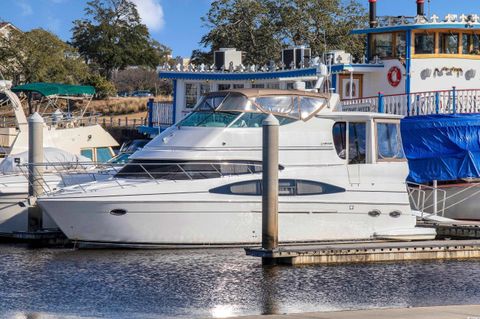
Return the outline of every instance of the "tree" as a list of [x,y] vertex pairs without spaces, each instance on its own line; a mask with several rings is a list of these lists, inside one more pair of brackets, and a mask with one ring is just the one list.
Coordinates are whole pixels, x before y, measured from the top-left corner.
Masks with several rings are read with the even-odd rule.
[[306,45],[312,48],[312,54],[321,56],[325,50],[343,49],[359,57],[364,54],[364,38],[354,37],[349,34],[352,29],[364,27],[367,22],[367,16],[364,8],[355,0],[214,0],[211,5],[209,12],[202,19],[210,31],[203,36],[200,43],[215,50],[221,47],[234,47],[247,53],[245,63],[266,64],[271,60],[280,60],[281,48],[292,45]]
[[276,21],[271,18],[276,16],[274,4],[271,0],[216,0],[212,2],[209,12],[202,19],[208,28],[212,29],[207,34],[202,37],[201,42],[204,46],[210,46],[212,50],[216,50],[222,47],[234,47],[245,52],[246,55],[245,64],[263,64],[274,58],[279,58],[282,44],[277,28]]
[[75,49],[61,40],[55,35],[43,29],[34,29],[28,32],[12,31],[7,37],[0,37],[0,69],[6,79],[12,79],[15,83],[26,82],[56,82],[74,84],[82,83],[88,77],[88,67],[79,56]]
[[146,26],[141,23],[139,14],[134,3],[129,0],[93,0],[88,2],[85,11],[87,18],[74,21],[72,44],[78,49],[80,53],[92,67],[97,69],[100,74],[110,80],[113,70],[126,68],[127,66],[138,65],[154,68],[162,62],[162,57],[167,53],[167,48],[152,40]]
[[277,0],[277,7],[280,14],[280,19],[278,22],[278,31],[283,34],[282,38],[284,42],[290,45],[308,45],[312,50],[312,54],[321,56],[325,50],[344,50],[352,54],[357,57],[361,57],[364,53],[364,47],[365,43],[363,38],[350,35],[350,33],[353,29],[365,27],[367,23],[367,17],[365,9],[355,0],[342,1],[338,0]]
[[172,89],[171,85],[171,81],[160,80],[156,71],[144,68],[138,67],[136,68],[128,68],[124,70],[120,71],[115,74],[113,78],[113,82],[118,92],[127,92],[131,93],[132,91],[141,90],[148,90],[155,94],[160,94],[167,95],[171,94]]

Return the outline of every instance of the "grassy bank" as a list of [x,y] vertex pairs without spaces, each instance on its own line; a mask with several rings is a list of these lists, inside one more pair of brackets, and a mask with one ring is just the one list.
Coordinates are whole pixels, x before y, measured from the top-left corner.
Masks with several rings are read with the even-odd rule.
[[[121,97],[117,98],[111,98],[103,100],[93,100],[90,104],[89,111],[93,111],[101,113],[105,115],[121,115],[135,113],[145,112],[147,109],[147,103],[150,98],[126,97]],[[171,97],[163,96],[157,96],[154,101],[169,101]]]

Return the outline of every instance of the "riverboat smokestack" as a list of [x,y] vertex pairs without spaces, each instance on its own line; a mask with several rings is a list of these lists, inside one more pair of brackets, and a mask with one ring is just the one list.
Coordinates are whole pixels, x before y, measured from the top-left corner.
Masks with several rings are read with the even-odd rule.
[[420,16],[425,16],[424,0],[418,0],[416,1],[417,5],[417,15]]
[[376,4],[377,0],[369,0],[369,11],[370,27],[373,28],[377,27],[378,26],[376,10]]

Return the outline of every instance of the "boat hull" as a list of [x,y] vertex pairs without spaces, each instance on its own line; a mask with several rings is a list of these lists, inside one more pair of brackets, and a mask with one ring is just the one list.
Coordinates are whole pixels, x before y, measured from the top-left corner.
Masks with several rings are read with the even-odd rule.
[[[159,201],[157,196],[153,195],[149,197],[143,197],[142,201],[133,199],[125,200],[118,198],[110,200],[93,198],[63,200],[43,198],[39,204],[52,218],[70,240],[76,241],[117,244],[130,246],[149,245],[167,246],[172,245],[232,245],[257,244],[261,242],[261,200],[227,201]],[[405,212],[397,217],[390,216],[389,212],[399,209],[398,205],[375,203],[340,203],[333,201],[321,202],[310,201],[306,202],[279,202],[279,241],[284,242],[308,242],[315,241],[373,239],[376,233],[393,232],[398,229],[414,229],[416,218],[408,213],[408,204],[404,205]],[[384,212],[376,217],[369,216],[368,212],[375,209]],[[126,211],[124,215],[109,213],[120,209]]]

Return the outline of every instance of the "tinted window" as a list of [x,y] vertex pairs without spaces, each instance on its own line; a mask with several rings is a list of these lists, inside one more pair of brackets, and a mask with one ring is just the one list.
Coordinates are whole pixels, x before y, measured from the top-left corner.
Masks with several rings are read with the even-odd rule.
[[239,113],[218,112],[210,111],[202,111],[198,112],[192,112],[184,119],[177,125],[180,126],[203,127],[226,127],[236,119],[239,115]]
[[105,163],[105,162],[109,161],[112,157],[112,155],[109,148],[105,147],[101,148],[97,148],[97,162]]
[[82,149],[81,151],[81,155],[90,159],[93,161],[93,149]]
[[399,126],[399,124],[395,123],[377,123],[377,133],[378,155],[378,159],[404,159],[404,154],[401,141]]
[[339,157],[343,159],[346,159],[346,123],[344,122],[338,122],[334,124],[333,129],[333,138],[336,151]]
[[349,123],[349,153],[348,157],[349,161],[349,164],[361,164],[365,163],[366,159],[365,153],[366,151],[366,123]]
[[[279,196],[291,196],[314,195],[329,194],[334,193],[345,192],[345,189],[343,188],[328,184],[314,181],[305,180],[279,179]],[[222,186],[210,190],[211,193],[237,195],[262,196],[262,180],[252,180],[250,181],[245,181]]]
[[153,161],[137,160],[125,165],[116,175],[116,177],[136,179],[152,178],[159,179],[177,180],[200,179],[216,178],[228,175],[236,175],[258,173],[262,171],[261,162],[245,161],[217,162],[208,163],[191,161],[192,162],[160,161]]

